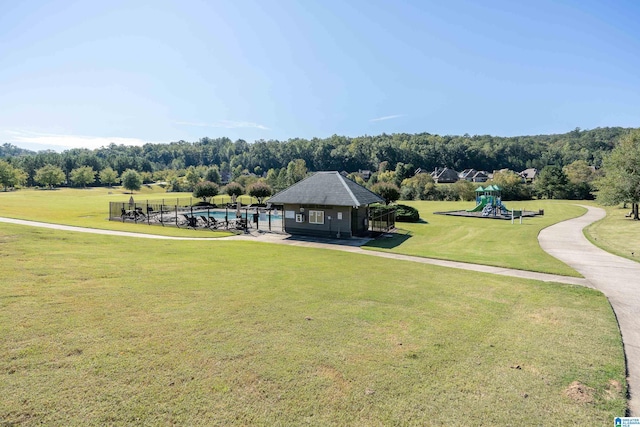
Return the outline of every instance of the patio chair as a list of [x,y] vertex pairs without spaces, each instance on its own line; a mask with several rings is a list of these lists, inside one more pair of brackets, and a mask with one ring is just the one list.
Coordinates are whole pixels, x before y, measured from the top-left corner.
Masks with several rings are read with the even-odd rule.
[[184,226],[185,226],[189,228],[197,228],[197,217],[186,214],[181,214],[184,218],[184,220],[179,221],[177,225],[179,226],[177,227]]
[[205,226],[210,229],[218,229],[219,225],[220,227],[221,222],[212,217],[206,217],[204,216],[202,217],[205,222],[206,222]]

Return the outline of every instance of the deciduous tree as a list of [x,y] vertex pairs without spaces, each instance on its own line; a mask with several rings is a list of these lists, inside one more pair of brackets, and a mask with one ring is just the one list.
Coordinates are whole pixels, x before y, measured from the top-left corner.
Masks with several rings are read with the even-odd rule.
[[465,180],[459,180],[453,184],[453,188],[457,195],[459,200],[466,201],[471,201],[475,200],[475,190],[476,186],[472,182]]
[[76,185],[84,187],[91,184],[95,181],[95,177],[96,173],[92,167],[88,166],[84,166],[77,168],[73,169],[70,174],[70,180]]
[[400,195],[400,191],[398,187],[394,184],[385,182],[379,182],[371,187],[371,191],[377,194],[385,200],[385,205],[395,201],[399,199]]
[[606,205],[614,205],[620,203],[632,203],[632,215],[635,220],[640,219],[640,215],[638,207],[640,200],[640,130],[634,130],[620,140],[619,144],[614,148],[610,154],[604,158],[603,165],[604,177],[600,178],[596,183],[598,189],[597,200]]
[[543,168],[535,182],[534,185],[538,197],[550,199],[560,199],[567,198],[569,194],[567,185],[569,182],[567,177],[560,166],[551,165]]
[[206,202],[206,199],[217,195],[219,191],[219,188],[217,184],[209,181],[201,181],[196,184],[193,192],[193,196],[198,198],[202,198],[203,202]]
[[27,176],[25,172],[21,169],[13,166],[6,161],[0,159],[0,185],[2,185],[5,191],[14,186],[23,184],[26,180]]
[[261,204],[263,199],[272,195],[272,189],[265,181],[258,181],[248,186],[248,193],[251,197],[255,197],[258,199],[258,203]]
[[123,187],[128,190],[132,193],[136,190],[140,190],[142,183],[142,179],[139,173],[132,169],[128,169],[122,174],[121,178]]
[[187,169],[187,171],[185,177],[191,188],[193,189],[197,183],[201,180],[201,177],[197,169],[192,166]]
[[301,159],[296,159],[288,163],[286,172],[287,174],[287,184],[292,185],[297,182],[305,178],[307,174],[307,168],[305,160]]
[[221,180],[221,178],[219,170],[217,166],[214,166],[207,169],[205,176],[205,180],[211,182],[218,184],[220,184]]
[[492,180],[490,184],[494,184],[499,186],[501,190],[502,200],[519,200],[531,198],[530,193],[525,189],[525,185],[521,176],[510,170],[508,170],[501,172],[495,172]]
[[110,167],[107,167],[102,170],[99,174],[99,178],[101,183],[110,187],[114,184],[118,182],[118,173]]
[[64,182],[65,180],[65,175],[63,171],[60,167],[49,164],[40,168],[36,171],[34,179],[36,182],[51,188]]
[[225,190],[226,194],[227,194],[235,200],[235,198],[243,194],[245,192],[244,191],[243,187],[239,184],[235,182],[231,182],[225,186]]

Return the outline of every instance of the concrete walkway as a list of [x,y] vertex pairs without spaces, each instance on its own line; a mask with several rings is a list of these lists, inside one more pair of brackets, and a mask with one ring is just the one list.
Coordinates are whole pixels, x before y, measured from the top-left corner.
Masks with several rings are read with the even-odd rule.
[[626,357],[628,381],[630,392],[629,410],[632,416],[640,416],[640,263],[635,262],[609,253],[591,244],[583,234],[582,230],[588,225],[605,217],[606,213],[602,208],[583,206],[589,210],[585,215],[553,225],[541,231],[539,235],[539,241],[542,249],[567,264],[583,275],[593,287],[603,292],[610,302],[616,315],[622,335]]

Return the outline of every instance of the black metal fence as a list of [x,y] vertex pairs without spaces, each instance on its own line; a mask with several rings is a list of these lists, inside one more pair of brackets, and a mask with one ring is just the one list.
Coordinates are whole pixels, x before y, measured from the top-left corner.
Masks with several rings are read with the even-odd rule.
[[370,231],[374,233],[385,233],[395,228],[396,212],[396,207],[392,206],[378,206],[370,208],[370,212],[369,223]]
[[283,223],[280,213],[276,210],[262,207],[244,206],[236,204],[228,204],[221,206],[209,204],[193,203],[193,199],[187,199],[157,200],[138,202],[131,200],[127,202],[109,202],[109,220],[151,225],[172,226],[183,228],[219,230],[233,230],[246,231],[252,229],[276,232],[283,232]]

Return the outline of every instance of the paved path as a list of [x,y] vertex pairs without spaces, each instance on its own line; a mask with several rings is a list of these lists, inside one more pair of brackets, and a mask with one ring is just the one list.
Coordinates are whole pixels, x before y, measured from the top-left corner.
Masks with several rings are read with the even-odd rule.
[[558,223],[541,231],[539,237],[540,246],[548,253],[569,265],[580,273],[597,289],[603,292],[609,300],[617,317],[623,340],[627,364],[627,370],[630,393],[629,408],[632,416],[640,416],[640,263],[635,262],[609,253],[591,244],[582,233],[583,228],[592,223],[605,217],[606,213],[603,209],[589,206],[583,206],[589,210],[584,216]]

